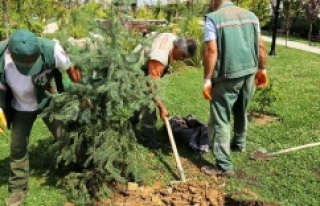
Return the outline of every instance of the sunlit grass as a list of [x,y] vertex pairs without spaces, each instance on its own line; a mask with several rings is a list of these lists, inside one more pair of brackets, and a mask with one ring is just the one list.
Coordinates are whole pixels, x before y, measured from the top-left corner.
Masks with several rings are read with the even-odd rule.
[[[280,99],[272,105],[271,109],[283,118],[282,122],[266,125],[249,124],[247,146],[247,153],[231,153],[236,172],[241,173],[241,178],[233,178],[228,182],[226,193],[247,189],[256,193],[259,199],[272,202],[278,202],[285,206],[315,206],[320,204],[320,147],[310,148],[280,155],[270,162],[260,161],[249,160],[250,153],[263,146],[270,152],[278,151],[282,149],[320,141],[320,130],[319,59],[319,55],[278,46],[276,47],[277,57],[268,57],[268,73],[271,80],[276,84]],[[26,206],[51,205],[63,205],[68,199],[65,189],[56,185],[58,177],[47,177],[46,173],[50,166],[50,157],[46,151],[52,141],[50,134],[40,119],[34,125],[30,141],[31,174],[30,181],[30,191],[26,202]],[[203,84],[203,72],[202,68],[177,69],[175,74],[165,76],[161,81],[162,94],[166,106],[171,116],[178,115],[185,116],[192,114],[205,123],[209,116],[209,105],[203,98],[201,92]],[[166,147],[154,153],[142,148],[141,152],[145,153],[150,161],[144,162],[149,165],[149,182],[161,181],[164,186],[171,180],[176,180],[176,171],[169,143]],[[7,192],[9,142],[9,136],[0,137],[0,206],[8,196]],[[214,159],[210,152],[201,157],[179,145],[180,155],[188,158],[195,163],[200,162],[204,159],[213,163]],[[190,178],[190,174],[186,173],[187,178]],[[267,42],[267,48],[271,46]]]

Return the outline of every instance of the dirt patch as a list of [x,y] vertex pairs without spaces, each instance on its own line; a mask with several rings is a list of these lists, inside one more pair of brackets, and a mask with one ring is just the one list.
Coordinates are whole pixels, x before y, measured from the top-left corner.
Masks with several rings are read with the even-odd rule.
[[250,185],[259,186],[260,183],[259,182],[255,176],[254,175],[250,175],[242,170],[241,169],[237,169],[236,172],[236,177],[237,179],[246,180],[244,181],[250,183]]
[[154,206],[180,206],[199,205],[207,206],[211,205],[218,206],[224,206],[224,197],[220,187],[216,183],[212,181],[188,181],[184,183],[178,183],[174,184],[170,187],[164,188],[156,188],[147,186],[143,186],[139,187],[136,183],[128,183],[127,188],[121,192],[115,195],[113,199],[113,204],[116,206],[126,206],[124,205],[137,206],[147,205]]
[[[156,182],[151,186],[143,185],[139,185],[136,183],[129,183],[126,185],[119,185],[114,192],[114,195],[111,201],[113,206],[280,206],[277,204],[267,203],[258,201],[260,197],[257,193],[248,189],[226,194],[223,191],[227,183],[227,179],[220,177],[213,177],[205,176],[204,180],[195,179],[182,183],[183,182],[172,184],[170,187],[162,184],[160,178],[158,183]],[[196,165],[191,163],[189,159],[181,158],[186,174],[190,177],[194,177],[199,176],[201,162]],[[240,176],[246,176],[246,178],[250,178],[246,174],[239,172],[243,175],[236,176],[236,178],[243,178]],[[253,178],[252,181],[256,181]]]
[[249,121],[255,124],[262,125],[274,123],[281,122],[283,119],[277,115],[275,114],[269,113],[261,114],[257,112],[253,111],[255,112],[250,112],[248,113],[248,117]]
[[241,200],[237,200],[231,197],[227,196],[225,199],[225,206],[280,206],[279,204],[263,202],[259,201],[255,201]]
[[128,183],[125,189],[115,194],[112,200],[112,205],[117,206],[279,206],[279,204],[268,203],[256,201],[237,200],[237,196],[246,196],[252,199],[256,199],[260,196],[252,191],[246,190],[235,193],[231,196],[225,196],[221,189],[222,189],[220,184],[215,181],[219,179],[212,179],[208,181],[188,181],[184,183],[180,183],[174,184],[170,187],[163,188],[151,186],[139,186],[135,183]]
[[[279,204],[268,203],[259,201],[260,196],[255,192],[248,189],[243,189],[243,190],[226,194],[223,191],[227,183],[227,179],[220,177],[205,176],[205,180],[200,180],[196,179],[187,181],[183,183],[181,182],[171,184],[171,187],[164,184],[161,176],[159,176],[158,181],[153,183],[153,185],[139,185],[138,183],[130,182],[125,185],[114,183],[112,186],[113,197],[109,199],[105,198],[104,203],[96,203],[93,205],[100,206],[108,205],[117,206],[279,206]],[[181,158],[185,171],[188,175],[188,177],[195,177],[199,176],[200,169],[199,168],[201,164],[197,165],[191,163],[189,159]],[[257,181],[243,172],[237,170],[236,178],[247,178],[254,182]],[[73,204],[66,204],[66,206],[73,206]]]
[[262,160],[260,161],[266,160],[268,161],[272,159],[273,157],[271,156],[266,152],[261,151],[257,150],[258,151],[254,151],[250,156],[250,159],[255,160]]
[[[115,185],[113,192],[113,197],[109,199],[105,199],[103,203],[96,203],[93,205],[100,206],[108,205],[117,206],[281,206],[278,204],[258,201],[260,195],[253,191],[246,189],[226,195],[223,191],[223,187],[225,187],[225,179],[213,177],[208,179],[205,181],[195,180],[182,183],[175,183],[167,187],[163,187],[159,182],[151,186],[140,186],[136,183],[130,182],[126,185]],[[64,205],[66,206],[74,206],[74,204],[69,202]]]
[[259,197],[259,195],[255,192],[249,189],[243,189],[243,190],[235,192],[234,192],[231,194],[226,195],[224,201],[225,199],[225,206],[280,206],[279,204],[266,202],[260,201],[258,201]]
[[315,169],[313,172],[313,175],[314,173],[315,177],[320,178],[320,170],[316,171]]

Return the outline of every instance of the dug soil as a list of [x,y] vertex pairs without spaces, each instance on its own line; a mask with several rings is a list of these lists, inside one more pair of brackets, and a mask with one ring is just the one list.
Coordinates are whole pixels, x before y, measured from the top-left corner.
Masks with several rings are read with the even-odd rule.
[[[244,189],[226,194],[224,190],[228,184],[228,179],[222,177],[210,176],[206,176],[202,174],[199,167],[191,163],[189,159],[182,157],[181,159],[184,166],[186,174],[188,174],[186,182],[171,182],[171,184],[163,183],[164,181],[160,176],[152,185],[148,184],[140,184],[132,182],[125,184],[113,183],[111,187],[113,195],[112,198],[106,198],[103,203],[95,203],[96,206],[112,205],[113,206],[280,206],[280,204],[257,201],[262,199],[256,192],[249,189]],[[236,175],[234,178],[240,179],[245,178],[245,174],[241,170],[236,171]],[[67,206],[74,206],[74,204],[69,202],[64,205]],[[190,177],[197,177],[197,179],[192,180],[188,179]]]
[[282,117],[278,116],[277,114],[269,113],[260,114],[260,113],[253,111],[249,112],[248,113],[248,120],[253,123],[259,125],[263,125],[275,123],[283,121]]
[[[182,164],[184,165],[185,172],[188,176],[186,182],[172,182],[169,184],[164,184],[165,181],[160,177],[158,179],[159,182],[154,182],[153,185],[141,185],[131,182],[125,185],[114,185],[113,198],[109,201],[115,206],[278,206],[280,204],[257,201],[261,199],[260,195],[249,189],[244,189],[227,194],[223,191],[227,186],[229,180],[223,177],[207,176],[201,173],[200,169],[200,165],[195,165],[188,158],[181,157]],[[236,170],[236,176],[233,178],[243,178],[242,172]],[[190,177],[198,177],[195,179],[191,180]]]
[[[181,162],[184,167],[184,171],[186,175],[187,181],[185,182],[172,182],[169,184],[160,173],[156,181],[147,184],[130,182],[126,184],[112,183],[111,187],[113,196],[109,198],[104,199],[104,203],[95,203],[96,206],[110,205],[115,206],[281,206],[276,203],[270,203],[261,201],[261,196],[256,192],[249,189],[243,189],[231,192],[227,189],[229,180],[223,177],[207,176],[201,173],[200,168],[206,162],[197,161],[193,161],[188,158],[181,157]],[[236,175],[232,178],[241,179],[247,179],[248,183],[256,181],[240,170],[236,170]],[[64,206],[74,206],[74,204],[69,202]],[[228,190],[228,194],[224,192]]]
[[128,183],[128,185],[117,193],[115,193],[112,201],[114,206],[279,206],[278,204],[268,203],[256,201],[251,201],[237,200],[231,196],[227,196],[222,192],[221,187],[223,185],[218,185],[215,179],[211,181],[188,181],[184,183],[177,183],[173,184],[169,187],[161,188],[149,186],[139,186],[135,183]]

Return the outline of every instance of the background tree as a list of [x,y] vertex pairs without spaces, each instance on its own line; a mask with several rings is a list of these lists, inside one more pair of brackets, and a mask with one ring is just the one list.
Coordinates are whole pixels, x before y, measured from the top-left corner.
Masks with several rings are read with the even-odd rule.
[[261,27],[262,27],[269,23],[270,21],[270,1],[268,0],[242,0],[238,2],[240,6],[249,10],[256,14],[259,19]]
[[284,27],[286,34],[286,47],[287,45],[290,30],[292,24],[293,18],[297,17],[303,10],[303,0],[283,0],[283,9],[282,13],[284,20]]
[[160,18],[158,17],[163,16],[163,13],[161,12],[161,8],[160,6],[156,6],[150,11],[147,6],[142,6],[142,8],[141,6],[136,14],[136,17],[140,19],[149,19]]
[[10,1],[6,0],[2,0],[1,18],[0,25],[2,29],[0,31],[0,38],[3,39],[10,35],[12,30],[19,28],[23,28],[28,29],[37,34],[41,35],[43,31],[45,26],[49,20],[56,20],[57,16],[58,10],[66,10],[65,5],[58,1],[46,0],[28,0],[24,1],[18,0],[12,0]]
[[162,10],[165,14],[165,17],[168,22],[171,23],[176,19],[185,15],[183,14],[187,14],[188,10],[185,4],[186,3],[173,3],[171,4],[163,5]]
[[2,4],[3,10],[2,8],[3,13],[3,17],[4,29],[4,33],[6,38],[8,38],[9,34],[8,29],[9,31],[9,18],[8,13],[9,15],[8,8],[8,2],[7,0],[3,0]]
[[239,4],[243,1],[241,0],[236,0],[233,2],[237,5],[241,5]]
[[313,29],[313,23],[317,20],[320,10],[320,0],[309,0],[305,5],[305,13],[307,17],[307,20],[309,24],[308,41],[311,46],[312,31]]

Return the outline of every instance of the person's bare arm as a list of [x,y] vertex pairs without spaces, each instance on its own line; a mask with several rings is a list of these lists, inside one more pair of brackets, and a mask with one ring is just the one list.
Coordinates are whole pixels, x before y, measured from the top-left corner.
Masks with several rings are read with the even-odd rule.
[[212,97],[211,99],[212,82],[211,80],[213,75],[213,71],[217,60],[218,51],[216,42],[215,40],[211,40],[206,42],[204,53],[204,60],[203,58],[204,66],[204,86],[202,92],[203,95],[205,99],[211,101]]
[[[148,65],[148,75],[152,77],[152,78],[157,80],[160,79],[163,74],[163,73],[165,70],[165,69],[164,65],[157,61],[153,60],[149,60]],[[163,119],[165,119],[166,116],[168,116],[168,112],[162,101],[159,97],[155,97],[155,100],[160,111],[160,117]],[[154,93],[154,90],[153,85],[150,85],[151,92]]]
[[267,86],[268,84],[268,77],[266,68],[267,66],[266,49],[260,33],[259,32],[258,43],[259,48],[258,65],[258,70],[255,75],[255,83],[258,88],[263,88]]
[[213,72],[217,59],[218,51],[217,44],[215,40],[211,40],[206,42],[204,53],[204,60],[203,58],[204,66],[204,79],[211,79],[213,74]]
[[259,34],[258,40],[259,46],[259,55],[258,59],[259,57],[258,68],[261,69],[265,69],[267,66],[266,49],[264,42],[260,33]]

